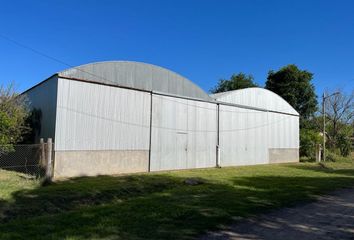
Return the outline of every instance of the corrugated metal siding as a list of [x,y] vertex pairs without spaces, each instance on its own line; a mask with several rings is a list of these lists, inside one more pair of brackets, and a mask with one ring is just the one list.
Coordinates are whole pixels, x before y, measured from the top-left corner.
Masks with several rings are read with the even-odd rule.
[[245,109],[232,106],[227,106],[220,104],[220,118],[219,122],[220,126],[220,165],[223,166],[251,165],[256,164],[263,164],[268,162],[268,135],[267,112],[258,111]]
[[286,150],[299,148],[299,120],[298,113],[283,99],[271,91],[259,88],[250,88],[211,95],[216,99],[221,102],[241,105],[270,110],[268,111],[261,111],[241,108],[233,106],[227,106],[220,103],[220,166],[226,166],[262,164],[269,162],[269,149],[282,149]]
[[166,93],[170,94],[202,99],[207,100],[211,100],[210,96],[199,87],[189,80],[171,71],[158,66],[144,63],[124,61],[114,61],[110,62],[101,62],[84,65],[73,68],[60,72],[59,76],[74,78],[93,81],[100,83],[116,84],[122,86],[139,89]]
[[268,112],[269,132],[268,140],[269,144],[269,148],[299,148],[299,117],[297,116],[286,115],[282,114]]
[[269,162],[268,150],[274,148],[279,149],[299,149],[299,117],[290,115],[252,110],[243,109],[232,106],[227,106],[220,104],[220,166],[227,166],[248,165],[259,164],[264,164]]
[[152,116],[152,131],[151,154],[151,171],[166,170],[196,168],[212,167],[216,165],[217,121],[217,108],[216,104],[163,96],[153,95]]
[[30,103],[31,108],[39,109],[42,115],[41,122],[41,128],[38,136],[35,141],[38,142],[40,137],[45,139],[50,138],[55,138],[56,109],[57,99],[57,88],[58,80],[56,76],[51,77],[51,78],[37,86],[31,89],[25,93]]
[[237,90],[213,95],[211,96],[215,98],[219,101],[236,104],[265,109],[275,111],[298,115],[295,109],[288,103],[278,95],[268,90],[261,88],[247,88],[245,89]]
[[150,94],[143,92],[100,85],[80,82],[63,79],[59,79],[58,86],[59,91],[58,96],[56,138],[55,146],[57,151],[70,150],[149,150],[149,144],[150,106]]

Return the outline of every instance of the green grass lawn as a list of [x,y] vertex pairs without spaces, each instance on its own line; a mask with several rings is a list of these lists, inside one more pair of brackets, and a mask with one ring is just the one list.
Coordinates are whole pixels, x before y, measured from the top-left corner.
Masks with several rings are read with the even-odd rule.
[[[212,230],[239,218],[313,199],[315,195],[329,192],[335,189],[346,187],[354,187],[354,161],[339,163],[331,163],[320,165],[313,163],[306,163],[279,165],[269,165],[213,169],[193,170],[148,174],[138,174],[127,176],[114,176],[84,177],[42,186],[37,182],[26,179],[24,175],[0,170],[0,239],[188,239],[192,239],[207,230]],[[196,186],[186,185],[183,180],[190,177],[202,178],[204,183]]]

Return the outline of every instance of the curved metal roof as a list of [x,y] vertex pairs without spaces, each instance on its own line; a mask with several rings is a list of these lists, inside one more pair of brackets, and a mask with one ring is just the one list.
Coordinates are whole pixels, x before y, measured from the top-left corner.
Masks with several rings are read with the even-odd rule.
[[258,88],[248,88],[237,90],[224,92],[211,95],[212,98],[218,101],[223,102],[242,105],[262,109],[296,115],[300,114],[285,100],[282,97],[271,91],[263,88]]
[[109,84],[126,87],[144,90],[165,93],[173,95],[178,95],[192,98],[196,98],[210,101],[212,98],[198,86],[186,78],[176,73],[164,68],[150,64],[138,62],[124,61],[108,61],[104,62],[99,62],[83,65],[65,70],[58,73],[58,77],[63,77],[90,81],[100,83]]

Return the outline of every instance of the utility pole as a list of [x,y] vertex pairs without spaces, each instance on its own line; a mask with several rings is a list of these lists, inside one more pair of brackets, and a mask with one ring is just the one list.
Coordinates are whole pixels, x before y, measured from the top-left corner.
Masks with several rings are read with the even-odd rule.
[[326,140],[325,131],[325,101],[326,97],[325,96],[325,92],[323,92],[322,106],[323,118],[323,160],[324,162],[326,158],[325,151],[325,144]]

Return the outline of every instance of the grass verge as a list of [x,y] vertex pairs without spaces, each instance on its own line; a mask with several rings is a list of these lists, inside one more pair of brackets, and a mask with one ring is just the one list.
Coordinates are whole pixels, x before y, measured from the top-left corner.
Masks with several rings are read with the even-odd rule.
[[[191,170],[165,173],[139,174],[127,176],[114,176],[84,177],[56,183],[46,186],[40,186],[38,182],[28,180],[19,174],[0,170],[0,239],[171,239],[192,239],[207,230],[212,230],[237,218],[247,216],[313,199],[316,195],[340,188],[354,186],[354,162],[340,162],[321,164],[308,163],[277,165],[269,165],[214,169]],[[204,183],[196,186],[186,185],[183,180],[191,177],[203,179]]]

